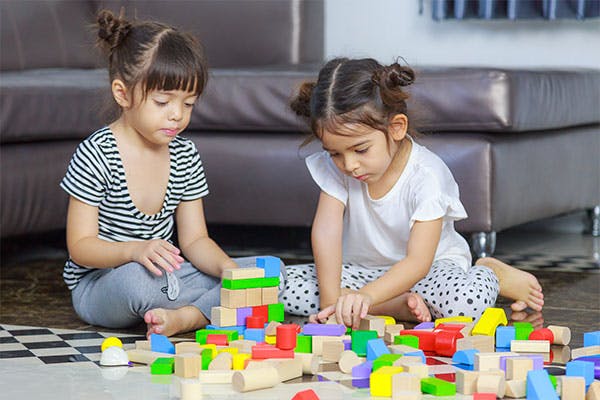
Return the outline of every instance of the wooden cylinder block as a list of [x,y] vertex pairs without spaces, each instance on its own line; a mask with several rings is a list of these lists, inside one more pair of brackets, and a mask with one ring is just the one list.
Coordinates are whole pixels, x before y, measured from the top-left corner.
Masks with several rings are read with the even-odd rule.
[[271,366],[267,366],[262,368],[237,371],[233,374],[232,383],[235,390],[239,392],[245,392],[262,389],[270,388],[280,383],[279,375],[276,368]]

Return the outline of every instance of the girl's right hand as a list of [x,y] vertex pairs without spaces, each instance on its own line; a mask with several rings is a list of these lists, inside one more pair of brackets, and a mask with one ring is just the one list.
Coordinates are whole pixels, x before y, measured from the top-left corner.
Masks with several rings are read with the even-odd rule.
[[180,250],[169,242],[161,239],[146,240],[148,241],[133,242],[133,252],[132,256],[133,260],[141,264],[152,273],[158,276],[162,275],[160,268],[168,272],[173,272],[174,269],[180,269],[180,263],[185,261],[180,255]]

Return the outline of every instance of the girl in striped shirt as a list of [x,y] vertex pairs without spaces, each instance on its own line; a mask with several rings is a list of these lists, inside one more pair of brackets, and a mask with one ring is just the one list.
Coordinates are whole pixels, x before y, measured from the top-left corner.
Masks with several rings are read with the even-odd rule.
[[[112,328],[123,328],[145,321],[149,333],[168,335],[200,328],[208,323],[211,308],[220,304],[220,276],[224,269],[250,265],[250,259],[233,260],[208,236],[202,199],[208,192],[203,166],[193,142],[179,136],[189,123],[193,107],[206,84],[207,69],[200,45],[192,36],[160,23],[139,21],[131,22],[104,9],[97,15],[98,43],[108,54],[112,95],[120,110],[120,116],[109,125],[95,132],[80,144],[71,160],[61,186],[70,196],[67,223],[67,242],[70,258],[66,263],[63,276],[72,293],[74,308],[81,319],[91,324]],[[171,241],[177,224],[178,247]]]

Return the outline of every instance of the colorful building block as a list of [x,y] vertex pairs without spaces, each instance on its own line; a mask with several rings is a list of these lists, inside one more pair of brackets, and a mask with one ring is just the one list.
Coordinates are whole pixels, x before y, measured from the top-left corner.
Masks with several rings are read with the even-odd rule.
[[224,279],[222,281],[222,287],[227,289],[234,290],[253,289],[257,289],[269,287],[277,287],[280,282],[279,274],[277,277],[271,277],[255,278],[234,280]]
[[594,331],[592,332],[588,332],[584,333],[584,347],[586,347],[600,345],[600,331]]
[[551,382],[547,371],[543,369],[539,370],[535,370],[529,371],[527,375],[526,386],[527,400],[558,400],[558,396]]
[[175,361],[173,357],[160,357],[155,360],[151,365],[151,375],[168,375],[173,374]]
[[475,335],[479,335],[494,336],[496,330],[499,325],[507,325],[508,321],[504,309],[500,308],[495,308],[491,307],[486,309],[474,326],[471,334],[475,336]]
[[404,330],[400,332],[400,335],[410,335],[419,337],[418,348],[427,352],[435,352],[435,337],[436,333],[432,331],[424,330]]
[[394,362],[396,361],[402,357],[402,355],[398,354],[393,354],[389,353],[387,354],[383,354],[373,360],[373,371],[375,371],[380,368],[384,366],[393,366]]
[[292,398],[291,400],[318,400],[320,399],[316,393],[311,389],[307,389],[296,393]]
[[392,376],[400,373],[403,371],[402,367],[384,366],[370,374],[370,392],[371,396],[392,397]]
[[227,269],[222,272],[222,280],[236,280],[256,278],[260,278],[264,277],[264,269],[256,267],[250,267],[246,268],[235,268]]
[[264,344],[258,344],[252,347],[252,359],[280,358],[294,358],[294,350],[282,350],[272,345]]
[[210,329],[201,329],[196,331],[196,336],[195,334],[196,342],[202,344],[202,345],[206,344],[206,339],[209,334],[223,334],[227,335],[228,342],[238,339],[239,335],[238,330],[232,330]]
[[244,339],[254,341],[258,343],[263,342],[265,342],[265,332],[264,328],[260,329],[253,328],[249,328],[245,330]]
[[269,322],[273,321],[282,322],[284,321],[284,307],[283,303],[275,303],[273,304],[269,304],[265,306],[261,306],[263,307],[267,307],[267,321]]
[[359,356],[366,356],[367,348],[367,344],[368,340],[375,339],[378,337],[376,331],[365,331],[357,330],[351,332],[352,346],[352,350]]
[[421,379],[421,390],[423,393],[430,394],[436,396],[454,396],[456,393],[456,385],[452,383],[433,377]]
[[282,350],[293,350],[296,346],[297,339],[297,335],[299,330],[299,326],[295,324],[285,324],[277,327],[276,330],[276,347]]
[[590,385],[594,379],[594,368],[595,366],[593,362],[576,360],[577,361],[571,361],[566,364],[566,376],[579,376],[584,377],[586,386]]
[[351,372],[353,378],[369,378],[372,372],[373,362],[374,361],[365,361],[361,363],[352,367]]
[[554,338],[553,344],[564,345],[569,345],[571,338],[571,333],[570,328],[566,327],[553,325],[549,325],[547,328],[552,331]]
[[514,326],[498,326],[496,330],[495,339],[495,344],[496,348],[510,348],[510,343],[512,340],[516,340],[516,331]]
[[163,335],[152,333],[150,336],[150,341],[151,351],[156,352],[172,354],[175,354],[175,347],[173,343],[171,343],[167,337]]
[[463,336],[460,330],[442,330],[436,331],[435,340],[435,352],[439,355],[448,357],[452,357],[456,350],[456,346],[457,340],[463,338]]
[[418,349],[419,347],[419,337],[412,335],[403,334],[394,337],[394,344],[406,345]]
[[550,329],[546,328],[541,328],[535,330],[531,332],[528,338],[528,340],[547,340],[551,345],[554,341],[554,335],[552,331]]
[[515,340],[526,340],[530,337],[529,336],[534,329],[531,323],[529,322],[514,322],[513,325],[515,328]]
[[279,277],[281,270],[281,261],[279,258],[272,256],[266,256],[262,257],[257,257],[256,262],[256,267],[264,269],[265,273],[265,277],[269,278],[270,277]]
[[246,325],[246,319],[248,316],[252,316],[252,308],[250,307],[242,307],[236,309],[236,325]]
[[300,353],[312,353],[312,336],[307,336],[302,334],[298,334],[296,338],[296,345],[295,352]]
[[346,326],[341,324],[318,324],[308,323],[303,326],[302,331],[303,335],[324,336],[341,336],[345,334],[346,330]]
[[452,362],[458,364],[473,366],[475,359],[475,354],[480,352],[476,349],[469,349],[465,350],[456,351],[452,358]]
[[473,322],[473,318],[468,316],[454,316],[452,317],[440,318],[435,320],[434,327],[436,327],[440,324],[447,323],[468,323]]
[[367,351],[366,356],[368,360],[375,360],[380,356],[384,354],[390,354],[389,350],[381,337],[376,339],[372,339],[367,341],[367,346],[366,344]]

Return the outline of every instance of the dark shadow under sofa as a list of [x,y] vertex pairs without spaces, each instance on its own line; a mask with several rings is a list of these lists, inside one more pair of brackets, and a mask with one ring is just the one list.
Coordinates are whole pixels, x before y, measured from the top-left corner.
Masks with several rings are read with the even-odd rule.
[[[196,143],[204,163],[211,193],[205,200],[207,221],[214,224],[289,226],[310,227],[319,191],[305,168],[303,158],[319,145],[300,146],[306,137],[306,127],[286,106],[301,81],[314,78],[324,59],[324,6],[322,1],[141,1],[34,1],[20,2],[1,0],[0,140],[1,234],[3,238],[60,229],[65,227],[67,196],[58,186],[74,148],[82,139],[107,122],[100,111],[108,93],[108,77],[92,47],[95,33],[89,29],[96,10],[104,6],[117,11],[124,5],[129,16],[150,17],[179,26],[198,35],[203,42],[211,68],[208,87],[197,106],[185,135]],[[552,70],[484,68],[425,68],[414,66],[418,73],[416,84],[410,89],[422,136],[417,139],[443,158],[456,177],[469,218],[456,224],[460,232],[473,235],[477,254],[492,253],[495,232],[531,221],[595,207],[597,221],[600,202],[600,71],[585,69]]]

